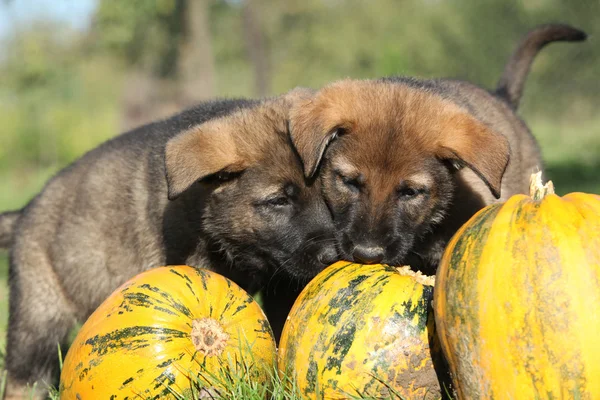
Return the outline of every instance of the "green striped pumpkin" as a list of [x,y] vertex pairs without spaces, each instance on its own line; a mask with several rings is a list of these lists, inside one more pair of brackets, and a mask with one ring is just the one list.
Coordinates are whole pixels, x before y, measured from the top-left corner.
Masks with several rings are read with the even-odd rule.
[[[394,392],[407,398],[436,399],[440,398],[440,388],[434,367],[429,343],[432,339],[434,326],[430,304],[433,293],[432,282],[409,274],[403,275],[402,270],[385,265],[366,265],[338,262],[324,270],[308,284],[294,304],[284,328],[279,346],[278,367],[281,374],[292,378],[304,398],[346,399],[353,395],[377,397],[387,396]],[[433,354],[440,354],[437,348]]]
[[244,291],[233,282],[211,271],[184,266],[170,266],[153,269],[136,276],[117,289],[88,319],[79,332],[64,361],[60,384],[61,400],[94,399],[152,399],[177,398],[174,393],[190,396],[194,384],[206,385],[209,392],[220,390],[219,383],[208,376],[219,376],[221,367],[240,367],[230,360],[236,360],[252,365],[253,379],[265,380],[275,365],[275,344],[271,329],[259,305]]

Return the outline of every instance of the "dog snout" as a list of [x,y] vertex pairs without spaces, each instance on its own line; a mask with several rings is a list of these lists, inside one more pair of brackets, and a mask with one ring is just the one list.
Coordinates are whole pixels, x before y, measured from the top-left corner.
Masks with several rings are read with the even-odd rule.
[[366,264],[374,264],[379,263],[383,260],[384,256],[384,248],[377,246],[373,246],[357,245],[354,249],[352,254],[354,263],[355,262]]

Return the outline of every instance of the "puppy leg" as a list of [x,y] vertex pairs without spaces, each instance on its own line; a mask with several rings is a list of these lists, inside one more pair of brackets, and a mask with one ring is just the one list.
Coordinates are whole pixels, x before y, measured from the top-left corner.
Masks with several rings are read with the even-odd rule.
[[278,343],[287,317],[295,301],[302,289],[295,281],[294,283],[284,280],[282,280],[274,284],[270,284],[262,293],[264,301],[263,308],[272,328],[276,343]]
[[[11,262],[9,277],[10,293],[9,304],[10,310],[7,339],[7,349],[5,365],[8,374],[8,382],[5,399],[45,399],[48,385],[57,385],[59,373],[58,344],[62,350],[66,350],[68,333],[75,323],[73,307],[69,302],[49,262],[42,252],[31,251],[24,258],[15,253]],[[31,387],[36,386],[34,395]]]

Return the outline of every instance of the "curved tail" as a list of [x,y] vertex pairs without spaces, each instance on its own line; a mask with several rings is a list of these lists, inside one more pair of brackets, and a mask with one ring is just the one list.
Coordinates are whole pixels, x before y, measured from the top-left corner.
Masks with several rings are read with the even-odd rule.
[[567,41],[574,42],[583,41],[587,38],[587,34],[581,30],[577,29],[565,24],[547,24],[538,26],[528,33],[521,41],[509,60],[497,85],[495,93],[506,100],[510,104],[513,109],[517,109],[521,97],[524,85],[532,63],[538,52],[546,45],[552,42],[559,41]]
[[10,248],[12,242],[14,230],[18,220],[21,215],[21,210],[17,211],[11,211],[0,214],[0,249],[6,249]]

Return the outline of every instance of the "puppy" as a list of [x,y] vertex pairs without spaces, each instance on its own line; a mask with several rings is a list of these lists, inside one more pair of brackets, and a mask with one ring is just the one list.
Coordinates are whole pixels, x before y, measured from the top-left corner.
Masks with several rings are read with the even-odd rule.
[[56,382],[58,367],[57,344],[66,347],[67,334],[77,321],[84,321],[117,286],[141,271],[166,264],[184,264],[210,268],[234,280],[251,293],[264,289],[265,310],[277,336],[303,282],[337,259],[331,216],[317,186],[305,180],[300,161],[289,141],[286,113],[300,91],[282,97],[261,102],[240,100],[210,102],[164,121],[148,125],[117,137],[93,150],[57,174],[33,200],[19,212],[5,213],[0,218],[4,244],[12,244],[10,256],[10,309],[6,363],[9,379],[8,398],[20,398],[26,384]]
[[533,30],[525,37],[508,63],[496,91],[491,93],[467,82],[452,80],[426,80],[398,77],[375,80],[343,80],[325,87],[313,96],[296,104],[290,114],[292,140],[304,162],[304,170],[307,177],[313,177],[320,166],[324,197],[332,213],[343,258],[365,263],[409,264],[429,274],[433,274],[448,240],[466,220],[483,207],[495,201],[503,201],[517,193],[527,193],[530,173],[540,169],[542,164],[538,145],[525,124],[515,113],[530,66],[536,54],[546,44],[557,40],[578,41],[585,39],[585,33],[565,25],[546,25]]

